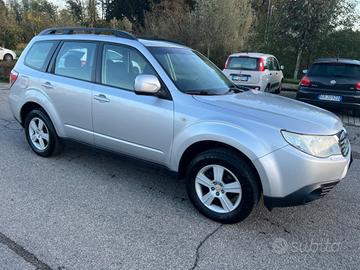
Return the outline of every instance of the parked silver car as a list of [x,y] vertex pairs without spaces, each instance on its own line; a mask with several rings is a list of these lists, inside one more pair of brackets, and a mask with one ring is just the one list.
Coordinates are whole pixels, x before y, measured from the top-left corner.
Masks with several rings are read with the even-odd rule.
[[225,223],[239,222],[247,217],[263,195],[265,205],[269,208],[303,204],[323,196],[345,176],[351,163],[351,150],[346,131],[339,119],[332,113],[297,101],[254,90],[244,91],[238,88],[213,64],[201,54],[187,47],[171,42],[139,39],[125,32],[106,29],[94,29],[63,28],[45,30],[31,41],[20,58],[11,74],[10,106],[15,117],[23,126],[31,149],[40,156],[47,157],[57,153],[66,138],[160,164],[186,178],[189,197],[198,210],[211,219]]

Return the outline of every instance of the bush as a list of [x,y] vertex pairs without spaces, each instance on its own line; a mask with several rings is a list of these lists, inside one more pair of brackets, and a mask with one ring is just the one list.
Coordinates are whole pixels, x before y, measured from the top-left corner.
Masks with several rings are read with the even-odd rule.
[[284,83],[295,84],[299,84],[300,82],[300,80],[296,79],[288,78],[284,78],[283,81]]
[[9,80],[9,76],[11,71],[15,65],[16,61],[7,62],[5,61],[1,61],[0,64],[0,80],[3,81],[7,81]]

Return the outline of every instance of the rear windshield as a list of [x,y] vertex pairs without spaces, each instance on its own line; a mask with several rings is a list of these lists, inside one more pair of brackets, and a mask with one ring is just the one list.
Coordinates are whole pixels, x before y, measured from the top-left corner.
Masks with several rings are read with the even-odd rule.
[[258,70],[258,58],[244,57],[230,57],[228,64],[228,69],[243,70],[252,70],[254,71]]
[[319,64],[314,64],[311,68],[309,72],[309,75],[313,76],[334,77],[355,77],[360,78],[360,66],[356,65],[340,63],[317,63]]

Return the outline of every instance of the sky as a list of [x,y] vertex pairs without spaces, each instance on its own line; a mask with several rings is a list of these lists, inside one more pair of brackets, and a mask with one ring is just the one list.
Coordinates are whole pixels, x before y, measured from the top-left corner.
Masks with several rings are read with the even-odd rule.
[[55,4],[60,7],[65,7],[66,3],[66,1],[64,0],[51,0],[49,1]]

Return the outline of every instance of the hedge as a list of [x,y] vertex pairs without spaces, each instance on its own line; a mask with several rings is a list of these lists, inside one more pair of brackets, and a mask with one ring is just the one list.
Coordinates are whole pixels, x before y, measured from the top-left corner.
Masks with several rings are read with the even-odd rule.
[[4,81],[7,80],[7,81],[9,80],[9,76],[11,71],[15,65],[16,61],[7,62],[5,61],[1,61],[0,64],[0,80]]

